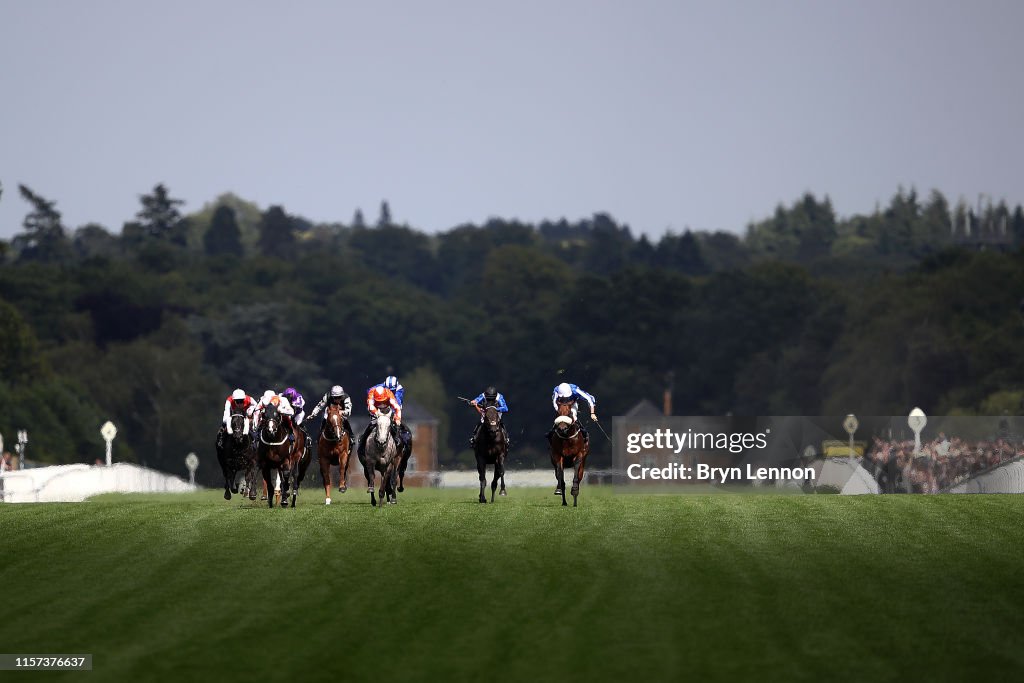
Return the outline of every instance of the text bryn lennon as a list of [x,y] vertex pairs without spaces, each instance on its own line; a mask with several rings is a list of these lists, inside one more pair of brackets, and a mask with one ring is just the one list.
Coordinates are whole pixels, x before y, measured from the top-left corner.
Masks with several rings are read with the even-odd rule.
[[749,463],[744,467],[717,467],[704,464],[697,464],[692,467],[676,463],[661,467],[645,467],[639,464],[631,464],[627,469],[627,476],[633,480],[711,481],[721,483],[767,480],[815,480],[816,473],[813,467],[755,467]]

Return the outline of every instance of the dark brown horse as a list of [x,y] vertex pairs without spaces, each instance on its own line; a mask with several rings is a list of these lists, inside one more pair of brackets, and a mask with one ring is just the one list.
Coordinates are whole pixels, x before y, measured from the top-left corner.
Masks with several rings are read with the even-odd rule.
[[[295,427],[280,414],[276,405],[266,406],[257,435],[257,461],[268,491],[274,491],[273,473],[278,473],[281,478],[281,507],[287,507],[289,489],[291,489],[291,506],[294,509],[302,472],[301,461],[306,457],[308,467],[308,455],[305,448],[305,436],[303,431]],[[268,504],[271,509],[274,505],[274,497],[268,494]]]
[[242,411],[231,411],[230,420],[231,435],[224,433],[218,441],[217,448],[217,456],[224,478],[224,498],[229,501],[233,493],[238,493],[238,485],[236,479],[239,472],[245,472],[250,468],[252,461],[251,437],[249,433],[249,422]]
[[413,437],[411,432],[408,427],[403,424],[398,428],[403,435],[403,443],[400,444],[400,457],[398,465],[398,483],[397,492],[404,492],[404,478],[410,458],[411,458],[413,447]]
[[576,507],[580,484],[583,478],[586,457],[589,453],[589,442],[585,439],[581,423],[572,417],[572,403],[560,403],[550,439],[550,454],[557,482],[556,494],[561,494],[563,506],[567,506],[565,495],[564,469],[568,466],[574,470],[571,492],[574,502],[572,506]]
[[347,471],[349,458],[351,451],[351,442],[348,434],[344,427],[344,421],[343,410],[340,406],[331,404],[327,406],[324,416],[324,424],[318,439],[317,450],[322,478],[325,490],[325,504],[331,505],[330,488],[331,483],[330,472],[331,466],[339,466],[338,492],[343,493],[347,490]]
[[501,481],[500,495],[507,496],[504,478],[504,462],[507,456],[507,445],[504,429],[501,423],[499,412],[495,406],[488,406],[483,412],[483,424],[474,444],[474,448],[480,484],[479,497],[479,503],[486,503],[485,491],[486,483],[486,464],[494,465],[494,476],[491,486],[491,503],[493,503],[499,477]]

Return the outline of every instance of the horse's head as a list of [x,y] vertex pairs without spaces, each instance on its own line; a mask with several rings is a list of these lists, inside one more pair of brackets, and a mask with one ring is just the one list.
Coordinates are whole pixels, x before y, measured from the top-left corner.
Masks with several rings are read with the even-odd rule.
[[265,407],[262,424],[264,432],[272,437],[276,437],[281,426],[281,416],[276,405],[270,404]]
[[249,424],[248,420],[243,412],[233,411],[231,414],[230,420],[233,439],[237,442],[241,442],[248,436],[249,430]]
[[491,434],[497,434],[500,430],[500,413],[496,406],[487,406],[484,411],[484,425]]
[[575,424],[570,414],[568,415],[560,415],[555,419],[553,427],[557,435],[563,438],[568,438],[572,436],[572,432]]
[[339,440],[343,433],[343,409],[339,405],[331,404],[325,409],[326,433],[329,439],[334,440]]
[[376,432],[375,437],[378,444],[383,445],[387,442],[389,435],[391,425],[392,417],[390,408],[384,408],[379,411],[376,420]]

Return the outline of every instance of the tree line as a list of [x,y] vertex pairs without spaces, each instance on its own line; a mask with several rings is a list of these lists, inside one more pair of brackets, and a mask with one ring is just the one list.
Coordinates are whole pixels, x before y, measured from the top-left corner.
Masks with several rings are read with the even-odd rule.
[[[214,480],[213,441],[225,395],[237,385],[253,393],[293,385],[310,398],[339,382],[356,398],[393,368],[411,396],[440,419],[442,466],[455,468],[470,461],[467,438],[477,416],[456,398],[495,384],[511,402],[512,466],[547,466],[544,435],[551,422],[550,391],[556,383],[571,380],[597,395],[602,418],[623,413],[643,398],[657,402],[670,381],[676,414],[901,414],[915,404],[932,413],[1015,413],[1024,397],[1021,384],[1024,212],[1001,203],[951,204],[937,191],[924,198],[903,189],[871,214],[837,217],[828,199],[807,195],[748,226],[745,234],[687,231],[651,240],[601,213],[584,220],[526,223],[496,219],[431,235],[394,223],[386,201],[372,225],[358,211],[348,223],[316,224],[275,205],[264,209],[230,194],[189,215],[164,185],[156,185],[118,234],[93,223],[70,231],[54,201],[23,185],[17,188],[28,209],[20,233],[0,245],[0,386],[8,400],[0,418],[0,433],[30,429],[30,457],[44,462],[91,461],[104,450],[97,428],[108,418],[119,426],[114,457],[178,472],[186,452],[201,455],[200,479]],[[594,430],[595,461],[608,462],[610,447]]]

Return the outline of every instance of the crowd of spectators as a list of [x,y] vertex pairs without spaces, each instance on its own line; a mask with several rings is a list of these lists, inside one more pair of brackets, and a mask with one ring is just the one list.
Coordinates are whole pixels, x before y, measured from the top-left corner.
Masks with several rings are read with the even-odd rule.
[[940,493],[963,481],[1024,456],[1024,446],[1014,444],[1007,438],[969,442],[957,437],[949,438],[941,432],[936,440],[922,443],[920,450],[915,451],[915,441],[886,440],[876,437],[863,461],[863,466],[874,475],[882,493]]

